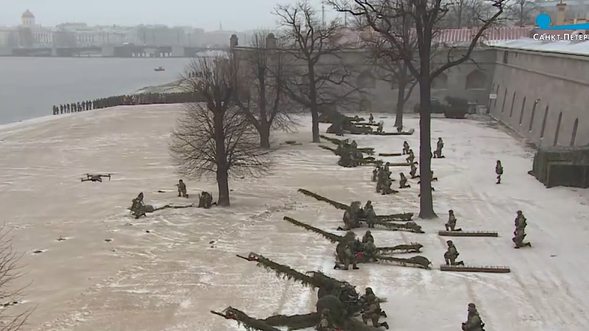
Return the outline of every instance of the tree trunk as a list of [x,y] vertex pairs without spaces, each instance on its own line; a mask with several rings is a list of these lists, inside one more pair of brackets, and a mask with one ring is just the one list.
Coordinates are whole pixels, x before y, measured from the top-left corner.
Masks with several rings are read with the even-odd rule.
[[214,110],[214,115],[213,122],[215,135],[216,153],[216,176],[219,194],[218,201],[218,206],[230,206],[228,175],[229,165],[228,167],[227,152],[225,142],[226,135],[224,125],[224,115],[227,110],[222,108],[220,100],[217,100],[217,109]]
[[258,131],[260,138],[260,147],[264,149],[270,149],[270,127],[269,123],[263,122],[262,122]]
[[229,186],[228,179],[228,172],[226,168],[225,169],[217,168],[217,180],[219,196],[218,197],[218,206],[222,206],[225,207],[230,206]]
[[420,131],[420,144],[419,159],[420,181],[420,210],[419,217],[423,219],[428,219],[437,218],[433,208],[433,197],[431,187],[431,135],[431,82],[429,70],[422,72],[419,82],[420,86],[420,121],[419,125]]
[[320,143],[319,130],[319,114],[316,108],[316,106],[312,106],[311,108],[312,122],[312,142],[315,143]]
[[405,99],[405,90],[406,84],[404,79],[400,79],[399,82],[398,89],[399,87],[397,98],[395,117],[395,122],[394,126],[397,127],[403,127],[403,118]]

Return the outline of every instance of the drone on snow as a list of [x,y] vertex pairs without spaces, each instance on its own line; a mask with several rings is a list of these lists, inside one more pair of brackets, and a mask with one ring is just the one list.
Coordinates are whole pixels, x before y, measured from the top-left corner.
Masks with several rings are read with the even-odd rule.
[[111,174],[91,174],[87,173],[86,175],[85,173],[86,178],[81,178],[81,182],[91,181],[94,182],[100,182],[104,181],[101,179],[105,177],[109,178],[109,182],[111,178]]

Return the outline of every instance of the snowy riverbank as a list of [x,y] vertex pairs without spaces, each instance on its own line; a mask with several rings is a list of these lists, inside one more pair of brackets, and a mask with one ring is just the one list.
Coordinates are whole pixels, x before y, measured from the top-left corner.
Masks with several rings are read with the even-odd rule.
[[[384,265],[360,265],[361,269],[347,272],[332,270],[334,244],[281,220],[285,215],[331,231],[341,224],[342,212],[295,192],[301,187],[342,202],[372,199],[377,214],[418,211],[418,186],[415,182],[395,196],[384,196],[374,193],[370,167],[341,168],[334,155],[310,143],[310,125],[293,134],[277,134],[275,139],[303,141],[302,146],[285,146],[278,151],[275,173],[264,178],[232,181],[232,207],[225,209],[175,209],[162,211],[138,220],[130,219],[126,209],[138,192],[144,192],[147,204],[187,203],[186,199],[176,198],[174,185],[178,180],[168,154],[169,134],[182,107],[174,104],[101,109],[0,127],[0,207],[4,221],[14,228],[15,247],[23,253],[24,284],[34,281],[26,290],[25,307],[37,307],[25,330],[39,331],[131,331],[209,331],[242,330],[237,324],[210,314],[208,310],[221,310],[230,305],[262,319],[274,313],[305,313],[314,308],[316,293],[298,284],[278,278],[263,269],[234,257],[253,251],[301,271],[318,270],[356,285],[359,291],[370,285],[378,295],[389,298],[383,306],[392,330],[407,331],[423,330],[456,331],[465,319],[467,303],[475,302],[488,330],[549,331],[585,331],[589,328],[588,263],[584,255],[589,235],[586,219],[589,214],[587,190],[563,188],[547,189],[526,173],[531,167],[531,152],[521,143],[483,121],[432,119],[433,138],[444,137],[446,159],[433,159],[433,169],[439,178],[434,195],[439,220],[420,221],[426,234],[372,231],[379,247],[419,241],[424,246],[423,253],[436,267],[441,263],[446,239],[437,236],[445,221],[448,209],[454,209],[461,229],[499,231],[499,238],[458,238],[454,240],[465,262],[477,265],[509,265],[512,274],[461,274]],[[400,152],[404,139],[417,150],[419,133],[406,137],[356,136],[359,147],[374,147],[377,153]],[[515,211],[521,208],[528,219],[528,237],[534,248],[514,250],[511,241]],[[215,183],[186,180],[192,203],[201,189],[216,192]],[[113,173],[112,181],[80,183],[79,177],[88,172]],[[501,158],[506,171],[501,185],[495,185],[494,163]],[[406,127],[417,128],[418,118],[408,116]],[[385,118],[385,130],[392,127],[393,117]],[[407,169],[392,168],[394,178]],[[384,158],[394,162],[402,158]]]

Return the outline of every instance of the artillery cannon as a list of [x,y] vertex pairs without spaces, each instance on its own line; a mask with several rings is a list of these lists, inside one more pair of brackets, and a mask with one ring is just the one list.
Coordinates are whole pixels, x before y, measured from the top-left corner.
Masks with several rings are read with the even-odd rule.
[[[338,146],[345,143],[344,140],[329,137],[324,135],[320,135],[320,138],[324,139]],[[374,148],[368,147],[365,147],[361,148],[357,148],[355,149],[365,154],[373,155],[374,153]],[[339,155],[340,154],[335,154],[337,155]],[[322,148],[326,149],[323,147],[322,147]],[[335,149],[334,152],[335,153]]]
[[340,329],[346,331],[381,331],[378,329],[367,325],[346,314],[342,304],[335,296],[326,296],[317,301],[316,307],[316,311],[308,314],[292,315],[276,315],[263,319],[254,318],[249,316],[245,313],[233,307],[228,307],[221,312],[209,311],[213,314],[227,319],[234,320],[248,330],[271,331],[282,331],[278,327],[287,327],[291,330],[303,329],[313,327],[319,324],[321,316],[320,312],[324,309],[329,309],[334,324]]
[[[358,330],[374,331],[376,330],[351,319],[361,311],[359,296],[352,284],[329,277],[318,271],[314,272],[301,273],[285,265],[277,263],[251,251],[247,257],[236,256],[249,262],[256,262],[258,266],[274,271],[277,276],[300,282],[304,285],[314,288],[318,288],[317,312],[300,315],[276,315],[263,319],[257,319],[248,316],[244,313],[231,307],[229,307],[221,313],[211,311],[211,313],[240,322],[253,329],[267,331],[276,331],[275,327],[286,326],[293,330],[307,328],[318,325],[320,318],[320,312],[325,308],[330,309],[334,322],[345,330],[353,331]],[[386,302],[382,298],[379,302]]]
[[[375,254],[366,254],[363,249],[363,245],[357,238],[352,246],[352,252],[356,257],[358,263],[391,263],[397,265],[430,269],[431,262],[426,258],[422,256],[416,256],[409,258],[398,258],[386,255],[393,252],[406,253],[418,253],[423,246],[418,243],[414,243],[389,247],[376,248]],[[338,243],[338,246],[342,244],[344,237],[327,232],[307,224],[288,217],[284,217],[284,220],[294,225],[319,234],[333,243]],[[338,260],[337,253],[336,255],[336,261]],[[336,263],[336,269],[338,268],[338,264]]]
[[[333,243],[338,243],[345,239],[344,237],[339,235],[330,233],[305,223],[286,216],[282,219],[294,225],[302,228],[309,231],[313,232],[322,236],[328,240]],[[377,252],[384,255],[392,253],[419,253],[423,245],[416,243],[412,243],[408,244],[404,244],[387,247],[376,247]],[[357,249],[355,253],[363,251],[361,249]],[[358,245],[361,246],[361,244],[358,240]]]
[[[258,266],[270,271],[274,271],[277,276],[302,283],[305,286],[318,289],[318,300],[329,295],[337,297],[344,305],[349,316],[352,316],[360,312],[362,308],[359,301],[360,297],[354,286],[347,282],[338,280],[330,277],[318,271],[313,271],[302,273],[293,269],[288,266],[275,262],[261,255],[252,252],[246,257],[238,255],[236,256],[250,262],[256,262]],[[387,300],[379,299],[381,303]]]
[[[351,206],[327,198],[307,190],[301,188],[297,191],[307,196],[314,198],[319,201],[325,202],[333,206],[338,209],[343,210],[349,210]],[[410,221],[414,214],[412,213],[397,213],[399,214],[379,215],[376,216],[376,220],[385,222],[404,221]]]

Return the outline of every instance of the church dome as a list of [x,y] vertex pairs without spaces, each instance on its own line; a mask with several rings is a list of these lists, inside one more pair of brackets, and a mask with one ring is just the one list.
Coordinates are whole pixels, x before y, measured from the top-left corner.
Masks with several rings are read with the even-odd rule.
[[21,18],[35,18],[35,16],[28,10],[27,10],[22,14]]

